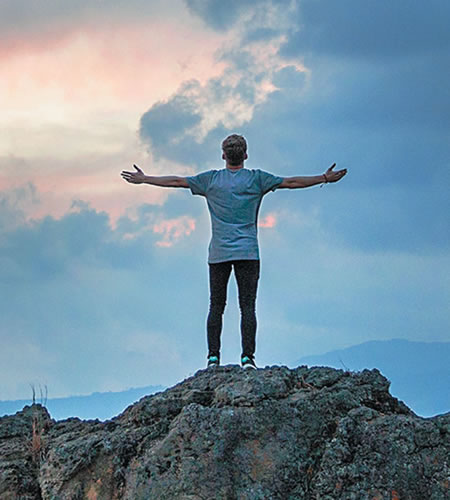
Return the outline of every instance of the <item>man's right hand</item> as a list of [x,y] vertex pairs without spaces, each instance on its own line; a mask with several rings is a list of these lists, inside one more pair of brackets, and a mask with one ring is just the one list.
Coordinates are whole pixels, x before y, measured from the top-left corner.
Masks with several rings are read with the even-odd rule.
[[130,183],[136,184],[140,184],[144,182],[145,182],[146,177],[144,173],[136,164],[133,165],[136,170],[136,172],[123,171],[122,170],[121,175],[123,179]]
[[339,181],[342,177],[346,175],[348,169],[344,169],[336,171],[333,170],[336,165],[336,163],[333,164],[333,165],[328,168],[325,174],[323,174],[325,178],[327,183],[333,183]]

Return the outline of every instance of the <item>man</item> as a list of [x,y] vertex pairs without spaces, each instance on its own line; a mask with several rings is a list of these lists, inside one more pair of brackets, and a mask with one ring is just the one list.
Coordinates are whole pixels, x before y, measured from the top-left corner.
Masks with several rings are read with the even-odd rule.
[[194,176],[185,177],[171,176],[148,176],[134,164],[136,172],[123,171],[121,175],[127,181],[134,184],[144,183],[164,187],[175,187],[190,188],[192,194],[206,197],[211,219],[212,237],[209,247],[209,258],[210,307],[207,320],[208,368],[220,365],[220,340],[222,328],[222,319],[226,303],[227,287],[232,268],[236,277],[241,315],[241,327],[242,347],[241,364],[243,368],[256,368],[254,359],[256,330],[257,324],[255,306],[260,267],[257,233],[257,218],[263,196],[269,192],[284,188],[294,189],[303,188],[320,184],[337,182],[347,173],[346,169],[334,171],[335,163],[324,174],[305,177],[279,177],[263,171],[244,168],[244,161],[248,158],[246,141],[241,135],[232,134],[222,142],[222,159],[226,161],[225,169],[207,171]]

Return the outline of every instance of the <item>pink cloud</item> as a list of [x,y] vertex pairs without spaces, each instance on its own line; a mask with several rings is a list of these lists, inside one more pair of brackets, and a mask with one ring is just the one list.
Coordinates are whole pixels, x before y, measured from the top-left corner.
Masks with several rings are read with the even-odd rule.
[[152,228],[154,232],[163,236],[162,240],[159,241],[155,244],[160,247],[170,247],[179,240],[185,236],[189,236],[195,229],[196,225],[196,220],[188,216],[182,216],[172,219],[164,220],[158,223],[154,224]]
[[[107,212],[112,226],[115,227],[118,218],[126,214],[135,207],[144,204],[163,205],[171,194],[169,190],[145,185],[137,186],[126,183],[120,176],[121,170],[131,168],[132,161],[140,156],[129,151],[116,157],[109,155],[58,161],[51,158],[42,158],[33,160],[0,158],[0,192],[8,193],[28,185],[33,186],[35,202],[25,204],[21,207],[27,220],[39,219],[48,215],[58,218],[62,217],[70,210],[75,200],[84,202],[93,209]],[[146,163],[136,160],[142,166]]]
[[[101,21],[97,24],[65,26],[66,31],[56,28],[48,33],[33,32],[30,36],[19,36],[0,48],[0,105],[2,112],[0,119],[0,190],[13,189],[27,182],[34,184],[41,201],[27,217],[38,218],[48,215],[60,217],[69,210],[74,199],[81,199],[97,210],[106,210],[111,217],[112,223],[129,208],[143,203],[162,204],[170,194],[166,190],[155,188],[129,186],[120,177],[120,170],[132,168],[133,161],[144,167],[150,162],[136,136],[140,115],[156,101],[166,98],[176,91],[182,82],[194,78],[201,82],[220,74],[225,63],[215,63],[214,55],[226,35],[213,32],[190,19],[182,21],[179,17],[108,24]],[[188,174],[178,165],[169,165],[170,173],[178,175]],[[152,165],[154,174],[163,174],[159,167]]]
[[158,100],[165,98],[176,90],[182,81],[194,78],[202,82],[222,72],[224,64],[214,62],[214,54],[223,41],[224,36],[201,30],[196,30],[188,23],[183,25],[169,22],[161,22],[157,24],[137,23],[125,25],[75,26],[69,33],[39,34],[40,38],[10,43],[0,51],[0,91],[2,108],[25,109],[29,112],[40,102],[39,113],[43,112],[42,104],[63,105],[80,112],[79,106],[84,106],[88,109],[97,109],[106,103],[114,109],[122,109],[127,105],[140,110]]
[[258,226],[258,227],[265,228],[272,228],[276,226],[277,220],[275,214],[271,213],[266,216],[259,221]]

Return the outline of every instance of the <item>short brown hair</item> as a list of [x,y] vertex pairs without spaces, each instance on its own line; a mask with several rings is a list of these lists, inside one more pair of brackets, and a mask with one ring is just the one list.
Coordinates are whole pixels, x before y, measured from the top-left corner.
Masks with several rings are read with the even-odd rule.
[[247,144],[245,139],[242,135],[232,134],[223,140],[222,145],[222,149],[228,163],[232,166],[237,166],[243,163],[247,149]]

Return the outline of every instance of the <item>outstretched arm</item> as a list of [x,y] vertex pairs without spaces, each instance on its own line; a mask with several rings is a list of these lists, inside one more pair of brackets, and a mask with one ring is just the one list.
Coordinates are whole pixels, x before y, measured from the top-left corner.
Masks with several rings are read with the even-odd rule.
[[314,176],[306,176],[286,177],[282,182],[276,189],[285,188],[293,189],[298,188],[303,188],[325,183],[333,183],[338,181],[347,174],[347,169],[344,169],[336,171],[333,170],[336,165],[335,163],[330,167],[329,167],[325,173],[320,175]]
[[147,184],[164,187],[175,187],[190,188],[185,177],[173,176],[149,176],[145,175],[141,169],[135,165],[133,165],[137,172],[122,171],[121,174],[122,178],[128,182],[134,184]]

